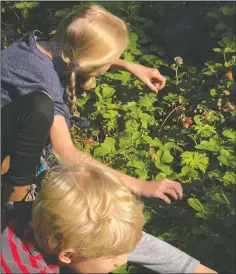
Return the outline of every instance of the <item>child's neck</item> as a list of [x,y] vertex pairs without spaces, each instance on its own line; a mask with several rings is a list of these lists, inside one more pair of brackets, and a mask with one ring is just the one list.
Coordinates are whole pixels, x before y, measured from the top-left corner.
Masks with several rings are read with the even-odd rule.
[[50,42],[44,41],[37,42],[37,39],[36,41],[36,45],[39,50],[43,53],[47,55],[52,61],[53,57],[53,56],[51,52],[50,51]]

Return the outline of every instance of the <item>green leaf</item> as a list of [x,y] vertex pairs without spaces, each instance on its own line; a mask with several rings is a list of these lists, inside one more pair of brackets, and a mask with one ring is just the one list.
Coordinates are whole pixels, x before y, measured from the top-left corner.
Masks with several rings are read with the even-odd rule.
[[31,9],[32,8],[36,7],[40,4],[39,3],[35,1],[33,2],[27,2],[27,8]]
[[124,148],[129,145],[131,144],[130,141],[130,139],[123,137],[121,137],[119,141],[119,144],[120,148]]
[[54,34],[58,31],[57,30],[53,30],[49,33],[53,35]]
[[213,134],[217,134],[216,131],[215,127],[210,125],[204,124],[206,125],[200,124],[202,125],[198,125],[194,126],[194,128],[197,132],[197,135],[200,135],[202,137],[209,137],[213,135]]
[[27,2],[19,2],[21,3],[16,3],[15,6],[17,9],[23,9],[27,7]]
[[166,163],[171,163],[173,160],[174,159],[169,150],[164,150],[164,152],[162,156],[162,160]]
[[146,210],[144,212],[144,216],[146,220],[151,220],[152,218],[152,213],[150,211]]
[[120,74],[119,80],[121,80],[123,85],[126,85],[131,79],[131,73],[125,71],[121,71]]
[[220,19],[220,14],[218,14],[214,12],[208,12],[207,15],[208,18],[211,17],[215,19]]
[[200,149],[210,151],[218,151],[219,149],[219,144],[218,144],[216,139],[214,138],[210,138],[210,139],[211,140],[207,141],[204,140],[199,143],[201,144],[196,145],[195,147],[196,149]]
[[230,33],[227,34],[223,39],[224,44],[228,47],[233,51],[234,51],[235,47],[235,36],[234,34],[230,32]]
[[186,176],[189,172],[190,174],[190,167],[188,166],[183,166],[181,170],[181,175]]
[[109,109],[116,109],[119,107],[115,104],[108,104],[110,103],[106,104],[108,110]]
[[148,95],[145,96],[140,98],[139,103],[140,106],[145,107],[153,107],[153,103],[158,100],[155,98],[150,98],[150,96],[146,96]]
[[102,96],[100,92],[101,86],[97,86],[95,89],[95,94],[96,94],[98,98],[102,100],[103,99]]
[[234,172],[226,171],[224,176],[223,177],[223,181],[224,185],[235,185],[236,183],[236,174]]
[[143,140],[151,146],[149,147],[160,147],[162,145],[160,141],[159,140],[155,138],[156,139],[153,139],[149,136],[142,136]]
[[111,137],[107,137],[104,141],[105,142],[101,144],[102,148],[105,148],[111,150],[109,151],[115,150],[115,139]]
[[124,52],[124,59],[129,62],[133,62],[135,58],[134,57],[131,53],[127,52]]
[[159,169],[165,173],[167,175],[169,175],[173,173],[173,170],[169,167],[171,166],[165,165],[159,165]]
[[71,10],[72,9],[66,8],[65,9],[57,10],[55,14],[56,17],[63,17],[67,15]]
[[222,135],[229,139],[235,140],[236,138],[236,132],[231,129],[225,129],[222,133]]
[[235,15],[235,8],[234,7],[224,6],[225,7],[221,7],[220,10],[224,15]]
[[126,274],[130,273],[125,269],[127,268],[127,264],[125,265],[120,266],[116,268],[111,272],[113,273],[122,274],[120,273],[125,274],[128,273]]
[[115,119],[118,115],[119,113],[118,112],[113,110],[109,110],[109,111],[103,114],[102,116],[106,119]]
[[204,205],[196,198],[189,198],[188,201],[188,205],[194,209],[199,212],[204,213],[205,209],[204,210]]
[[195,169],[199,169],[203,172],[205,173],[206,170],[208,165],[209,161],[208,157],[204,154],[198,153],[199,152],[195,152],[185,151],[187,152],[183,152],[181,156],[182,160],[182,162],[181,160],[182,165],[186,165],[192,169],[195,170]]
[[158,150],[158,152],[156,154],[156,160],[155,164],[158,169],[161,163],[161,165],[162,165],[166,163],[170,163],[172,162],[174,158],[173,157],[170,153],[170,151],[166,150]]
[[210,89],[210,94],[211,96],[215,96],[217,92],[216,89]]
[[231,63],[229,62],[225,62],[224,65],[226,67],[230,67],[231,65]]
[[177,234],[176,234],[172,232],[165,232],[161,234],[158,238],[164,241],[173,241],[177,239],[178,238]]
[[95,149],[94,152],[94,156],[96,157],[103,156],[109,153],[109,150],[107,150],[102,147],[99,147]]
[[217,157],[217,158],[220,162],[222,164],[228,166],[226,167],[231,166],[234,168],[236,165],[236,158],[230,151],[225,149],[221,149],[220,152],[220,156]]
[[142,132],[136,132],[132,135],[131,140],[132,141],[134,141],[138,139],[139,137],[140,139],[141,133]]
[[201,125],[202,124],[201,120],[200,115],[195,115],[194,117],[194,121],[197,125]]
[[157,60],[157,57],[154,55],[144,55],[143,54],[142,59],[146,61],[151,65],[154,65]]
[[220,48],[213,48],[213,51],[219,53],[223,53],[223,50]]
[[215,194],[211,196],[212,199],[218,202],[225,203],[223,204],[227,204],[229,205],[230,203],[228,198],[227,197],[224,193],[216,192],[218,193],[213,193]]
[[164,96],[163,99],[168,102],[173,102],[177,101],[178,97],[177,94],[172,93],[168,93],[168,95]]
[[76,148],[78,149],[82,149],[82,145],[81,142],[77,142],[75,145]]
[[175,144],[172,142],[166,142],[168,143],[164,144],[164,148],[168,150],[173,149],[171,148],[175,148]]
[[125,165],[127,166],[134,167],[138,169],[142,169],[146,168],[146,164],[144,162],[140,161],[136,161],[138,160],[134,161],[130,161]]
[[104,98],[108,98],[114,95],[115,91],[115,89],[110,87],[106,85],[107,86],[102,86],[102,97]]
[[221,21],[217,23],[215,27],[216,30],[223,30],[227,29],[227,26],[223,23],[225,22]]
[[209,172],[208,172],[207,176],[208,174],[208,178],[213,179],[219,179],[219,181],[222,176],[221,173],[218,169],[214,170],[213,170]]
[[167,178],[167,175],[164,173],[161,172],[157,174],[155,178],[155,180],[159,180]]
[[140,180],[145,180],[146,181],[147,180],[148,172],[146,169],[135,169],[135,172],[138,176]]

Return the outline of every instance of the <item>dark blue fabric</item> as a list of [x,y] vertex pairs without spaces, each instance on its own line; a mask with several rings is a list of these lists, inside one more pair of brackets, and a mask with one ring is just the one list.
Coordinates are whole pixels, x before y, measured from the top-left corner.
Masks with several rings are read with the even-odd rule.
[[1,106],[8,104],[16,98],[37,90],[44,90],[51,96],[54,107],[54,115],[60,115],[64,116],[69,127],[71,126],[70,119],[72,118],[68,108],[63,100],[63,95],[60,80],[51,59],[40,51],[36,46],[35,36],[37,31],[33,31],[27,36],[15,42],[10,46],[2,50],[1,55]]

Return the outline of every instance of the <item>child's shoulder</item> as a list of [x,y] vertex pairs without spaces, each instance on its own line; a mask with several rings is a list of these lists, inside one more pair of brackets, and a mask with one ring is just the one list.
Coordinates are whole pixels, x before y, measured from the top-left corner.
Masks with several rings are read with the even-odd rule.
[[21,230],[25,227],[27,227],[29,222],[31,221],[32,202],[15,202],[10,205],[12,206],[3,206],[1,213],[1,229],[2,233],[3,231],[6,227],[11,226],[13,230],[16,225],[17,227],[19,232],[19,228],[23,228]]
[[30,224],[31,220],[32,202],[20,202],[15,204],[12,209],[1,211],[1,242],[2,248],[1,252],[2,266],[2,273],[39,273],[42,271],[45,273],[59,273],[59,268],[54,258],[51,258],[39,249],[34,238],[34,234]]

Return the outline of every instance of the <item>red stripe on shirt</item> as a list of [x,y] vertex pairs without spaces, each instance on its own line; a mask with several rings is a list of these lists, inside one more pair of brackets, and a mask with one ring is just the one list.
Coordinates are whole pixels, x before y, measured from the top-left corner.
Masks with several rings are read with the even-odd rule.
[[19,267],[22,272],[22,273],[29,274],[30,274],[30,273],[25,265],[22,264],[19,256],[16,244],[14,241],[13,236],[14,235],[13,232],[13,221],[11,221],[9,225],[8,233],[8,237],[11,251],[15,262]]
[[28,254],[30,262],[32,267],[36,269],[41,272],[40,269],[39,269],[35,258],[31,256],[31,253],[30,255],[29,251],[25,246],[23,242],[22,243],[22,249]]
[[3,254],[1,256],[1,264],[3,269],[5,273],[11,274],[12,273],[6,263],[4,259]]

